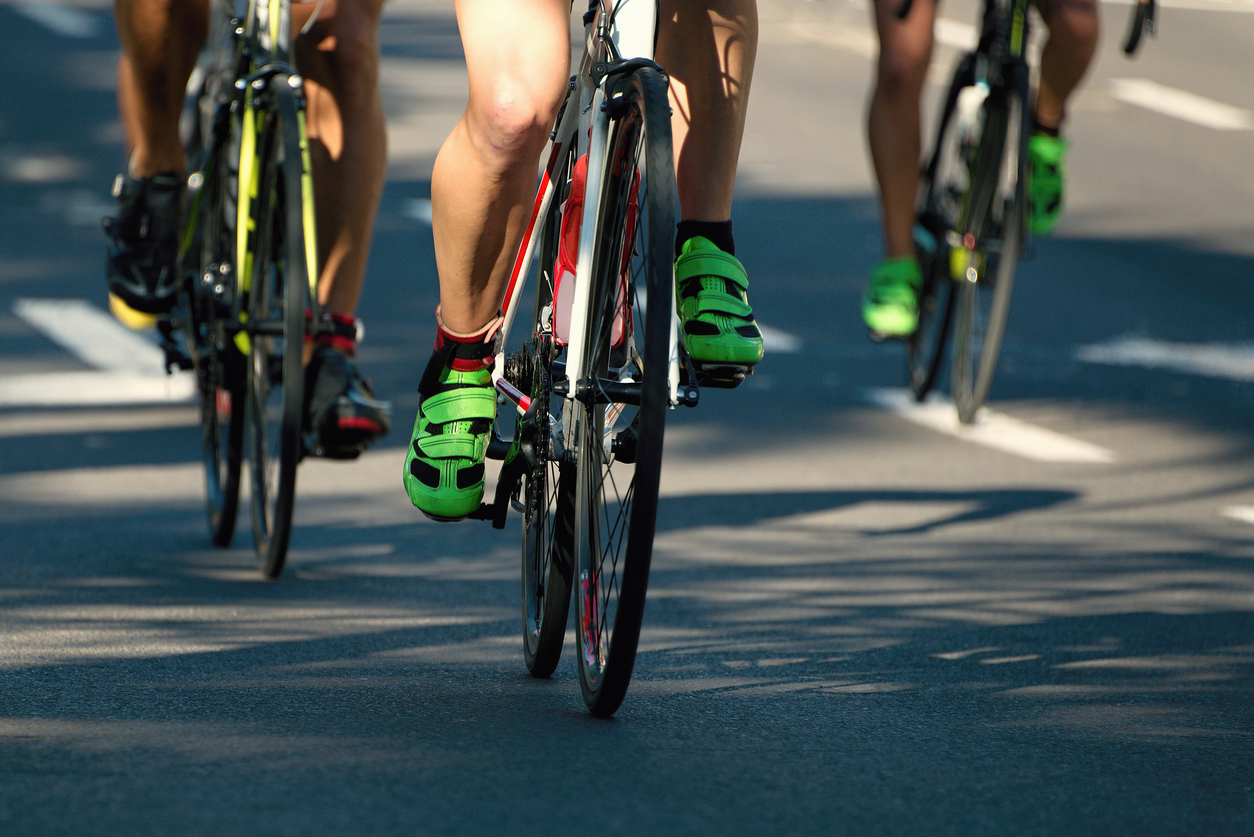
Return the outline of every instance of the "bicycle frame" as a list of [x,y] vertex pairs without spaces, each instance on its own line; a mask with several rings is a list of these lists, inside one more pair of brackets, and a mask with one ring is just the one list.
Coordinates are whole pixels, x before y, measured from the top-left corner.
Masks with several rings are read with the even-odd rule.
[[[229,28],[229,53],[218,57],[224,64],[229,60],[235,85],[217,105],[212,117],[211,140],[202,151],[192,174],[188,177],[189,197],[179,255],[180,264],[186,256],[199,220],[202,187],[206,177],[214,175],[213,167],[223,159],[223,147],[230,142],[230,120],[233,109],[240,112],[238,179],[241,186],[236,213],[236,263],[232,265],[236,291],[232,300],[232,317],[239,319],[241,296],[250,289],[253,267],[251,260],[252,204],[256,197],[260,172],[257,148],[266,126],[263,113],[257,108],[257,98],[272,89],[290,88],[299,100],[303,99],[303,79],[290,63],[291,39],[290,0],[234,0],[234,10],[222,23]],[[303,108],[296,109],[300,126],[304,200],[301,212],[305,233],[306,268],[312,299],[316,300],[318,275],[311,163]],[[248,352],[247,335],[242,332],[235,337],[242,352]]]
[[[504,318],[501,345],[508,345],[508,336],[539,242],[540,221],[548,211],[558,186],[552,179],[572,146],[589,156],[585,194],[599,194],[607,166],[607,146],[610,118],[608,103],[612,78],[645,64],[655,66],[652,59],[657,21],[657,0],[595,0],[585,16],[585,47],[578,71],[571,78],[570,89],[579,93],[567,101],[579,103],[577,109],[564,105],[545,151],[546,167],[541,175],[532,213],[510,275],[503,302]],[[578,250],[566,371],[567,381],[578,381],[585,377],[583,336],[593,293],[592,258],[600,208],[594,200],[584,203]],[[530,408],[530,399],[504,380],[504,351],[498,351],[492,377],[498,392],[523,414]],[[670,335],[669,369],[671,405],[678,403],[679,372],[678,323],[673,314]],[[567,405],[574,402],[576,394],[573,387],[564,395]]]

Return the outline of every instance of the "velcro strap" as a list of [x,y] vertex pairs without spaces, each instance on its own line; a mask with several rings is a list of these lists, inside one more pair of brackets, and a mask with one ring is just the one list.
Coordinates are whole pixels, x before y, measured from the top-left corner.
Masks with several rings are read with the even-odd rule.
[[479,458],[481,437],[466,433],[442,434],[422,438],[416,444],[421,455],[425,458],[435,460],[463,459],[474,460]]
[[675,262],[675,275],[677,283],[694,277],[709,276],[723,278],[735,285],[742,292],[747,291],[748,281],[746,272],[741,264],[734,256],[720,252],[703,251],[683,255]]
[[450,422],[483,419],[492,420],[495,416],[495,393],[491,388],[477,387],[464,387],[434,394],[421,400],[421,411],[429,422],[442,425]]
[[697,309],[696,316],[707,314],[721,314],[746,319],[752,319],[752,309],[748,304],[741,300],[723,293],[700,293],[697,298]]

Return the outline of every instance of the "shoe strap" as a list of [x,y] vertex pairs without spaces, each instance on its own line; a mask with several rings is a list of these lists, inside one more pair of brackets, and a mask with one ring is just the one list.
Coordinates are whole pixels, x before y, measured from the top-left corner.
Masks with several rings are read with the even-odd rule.
[[[753,319],[751,306],[739,296],[732,294],[732,287],[725,290],[719,289],[699,288],[695,294],[681,292],[681,299],[687,302],[696,301],[696,310],[686,314],[690,318],[708,314],[729,316],[747,320]],[[701,281],[698,278],[689,282]]]
[[721,278],[743,293],[747,291],[748,283],[747,273],[740,261],[730,254],[715,250],[699,250],[687,253],[679,257],[675,263],[675,277],[680,289],[680,296],[691,296],[684,291],[690,288],[687,281],[707,276]]
[[442,425],[458,421],[472,421],[476,419],[493,419],[495,415],[495,391],[486,385],[461,383],[442,392],[437,392],[423,398],[421,403],[422,413],[429,423]]

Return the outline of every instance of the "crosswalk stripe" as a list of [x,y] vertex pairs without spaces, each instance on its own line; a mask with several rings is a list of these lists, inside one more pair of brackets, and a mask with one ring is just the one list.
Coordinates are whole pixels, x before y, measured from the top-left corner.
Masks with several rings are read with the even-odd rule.
[[196,385],[193,373],[183,372],[167,375],[164,369],[164,351],[140,334],[127,330],[102,310],[80,299],[17,299],[13,305],[14,312],[54,342],[97,370],[0,377],[0,406],[56,406],[153,403],[189,400],[195,396]]

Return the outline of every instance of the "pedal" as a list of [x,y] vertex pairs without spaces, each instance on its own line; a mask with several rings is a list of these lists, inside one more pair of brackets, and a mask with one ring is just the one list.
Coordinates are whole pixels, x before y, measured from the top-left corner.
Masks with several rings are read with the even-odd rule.
[[744,382],[745,378],[753,373],[753,366],[745,364],[713,363],[694,363],[697,385],[731,389],[737,387]]

